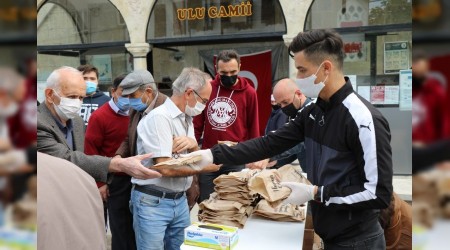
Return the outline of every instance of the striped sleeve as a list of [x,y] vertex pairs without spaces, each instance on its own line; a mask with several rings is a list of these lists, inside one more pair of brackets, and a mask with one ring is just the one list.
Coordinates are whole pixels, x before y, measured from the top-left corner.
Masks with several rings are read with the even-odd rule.
[[386,120],[377,112],[371,112],[370,108],[361,101],[358,96],[353,93],[346,98],[343,103],[348,110],[356,125],[358,133],[354,133],[356,145],[354,149],[356,152],[355,157],[360,157],[357,155],[362,155],[362,171],[364,179],[363,186],[356,182],[354,187],[347,188],[345,192],[333,185],[325,186],[323,196],[326,206],[335,205],[342,205],[357,208],[365,208],[380,209],[388,206],[392,192],[392,155],[390,143],[390,135],[389,126]]

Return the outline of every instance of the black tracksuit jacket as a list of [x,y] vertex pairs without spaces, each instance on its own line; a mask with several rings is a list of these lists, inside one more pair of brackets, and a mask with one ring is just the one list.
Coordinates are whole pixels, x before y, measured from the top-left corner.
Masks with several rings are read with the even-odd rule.
[[390,143],[391,136],[388,122],[375,107],[353,91],[351,84],[348,82],[335,93],[328,102],[318,98],[316,103],[311,103],[300,110],[296,118],[277,130],[259,138],[240,143],[234,147],[228,147],[224,145],[217,145],[211,148],[215,164],[243,164],[271,157],[287,150],[302,141],[305,142],[306,152],[307,176],[312,184],[323,188],[322,201],[311,201],[314,228],[317,234],[326,242],[342,242],[356,237],[360,234],[373,230],[378,222],[379,209],[386,208],[389,204],[392,193],[392,155]]

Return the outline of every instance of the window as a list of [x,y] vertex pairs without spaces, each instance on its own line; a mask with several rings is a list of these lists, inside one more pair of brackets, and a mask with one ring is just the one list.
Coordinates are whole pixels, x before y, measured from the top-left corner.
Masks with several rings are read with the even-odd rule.
[[399,107],[399,70],[410,70],[412,53],[411,10],[411,0],[338,0],[334,1],[320,0],[315,0],[309,10],[305,24],[305,30],[328,28],[332,28],[341,34],[344,41],[345,58],[344,63],[344,73],[350,77],[355,91],[379,107]]

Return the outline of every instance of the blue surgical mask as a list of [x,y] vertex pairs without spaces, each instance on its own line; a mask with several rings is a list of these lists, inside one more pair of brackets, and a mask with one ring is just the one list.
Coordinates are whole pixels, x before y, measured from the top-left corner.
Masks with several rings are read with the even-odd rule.
[[86,89],[86,94],[88,95],[93,94],[96,90],[97,88],[97,84],[93,82],[89,81],[86,81],[87,88]]
[[143,111],[147,108],[147,104],[144,104],[142,101],[142,95],[141,98],[129,98],[129,102],[132,109],[139,111]]
[[130,102],[129,98],[122,97],[118,97],[117,100],[116,105],[121,111],[125,112],[129,110],[130,108]]

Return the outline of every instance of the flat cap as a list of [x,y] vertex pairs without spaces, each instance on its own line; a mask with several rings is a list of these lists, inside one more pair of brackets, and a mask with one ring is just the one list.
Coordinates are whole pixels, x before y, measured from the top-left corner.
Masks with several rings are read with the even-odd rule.
[[134,93],[141,86],[146,84],[155,83],[154,79],[152,75],[149,71],[145,70],[135,70],[126,76],[122,81],[119,86],[123,88],[122,96],[123,95],[128,95]]

